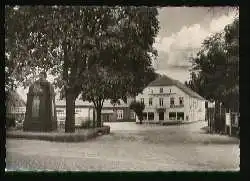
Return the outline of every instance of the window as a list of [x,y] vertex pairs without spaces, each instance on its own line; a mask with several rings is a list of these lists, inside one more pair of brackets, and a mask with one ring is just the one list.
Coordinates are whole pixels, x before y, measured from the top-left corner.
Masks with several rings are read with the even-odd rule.
[[163,106],[163,98],[159,98],[159,105],[162,106]]
[[147,113],[145,112],[143,112],[143,120],[147,120]]
[[169,91],[171,94],[171,89]]
[[75,114],[77,114],[81,112],[81,109],[77,108],[75,110]]
[[172,96],[170,99],[170,107],[173,107],[174,105],[174,98]]
[[154,112],[148,112],[148,120],[154,120]]
[[184,112],[177,112],[177,120],[184,120]]
[[141,98],[141,103],[145,104],[144,103],[144,98]]
[[149,106],[152,106],[152,98],[149,98]]
[[151,94],[153,94],[153,88],[151,91]]
[[179,97],[179,104],[182,105],[184,104],[184,98],[183,97]]
[[59,117],[64,116],[64,110],[59,110],[61,109],[57,110],[56,110],[58,118]]
[[163,93],[163,88],[160,88],[160,93]]
[[176,112],[169,112],[169,119],[171,120],[175,120],[176,118]]
[[123,110],[117,110],[117,119],[123,119]]

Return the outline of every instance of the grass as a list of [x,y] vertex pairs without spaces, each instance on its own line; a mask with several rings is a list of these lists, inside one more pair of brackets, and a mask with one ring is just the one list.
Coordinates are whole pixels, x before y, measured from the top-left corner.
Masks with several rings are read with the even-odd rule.
[[6,136],[8,138],[16,138],[29,139],[44,140],[48,141],[65,142],[80,142],[97,137],[99,135],[105,134],[109,134],[110,132],[110,127],[108,126],[104,126],[100,128],[84,129],[76,129],[74,133],[68,133],[62,132],[65,130],[59,129],[57,131],[49,132],[25,132],[21,130],[17,130],[7,131]]

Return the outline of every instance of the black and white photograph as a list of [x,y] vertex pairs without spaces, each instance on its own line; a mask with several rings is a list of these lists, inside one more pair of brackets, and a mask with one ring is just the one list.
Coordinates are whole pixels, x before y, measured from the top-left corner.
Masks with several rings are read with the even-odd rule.
[[6,146],[5,171],[79,171],[83,172],[126,171],[240,171],[240,151],[239,70],[239,6],[211,6],[207,7],[167,6],[119,6],[19,5],[5,5],[5,68]]

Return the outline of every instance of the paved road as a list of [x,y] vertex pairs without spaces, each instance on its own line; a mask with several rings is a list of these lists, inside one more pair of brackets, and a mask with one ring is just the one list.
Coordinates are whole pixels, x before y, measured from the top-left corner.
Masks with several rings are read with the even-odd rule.
[[200,122],[191,124],[178,126],[138,125],[134,123],[105,123],[111,126],[111,131],[110,135],[105,135],[89,141],[80,143],[61,143],[45,141],[29,140],[7,139],[6,149],[7,151],[6,165],[7,169],[21,170],[45,170],[98,171],[171,171],[194,170],[237,170],[239,163],[239,155],[238,140],[227,136],[211,135],[205,133],[200,129],[207,124],[203,122]]

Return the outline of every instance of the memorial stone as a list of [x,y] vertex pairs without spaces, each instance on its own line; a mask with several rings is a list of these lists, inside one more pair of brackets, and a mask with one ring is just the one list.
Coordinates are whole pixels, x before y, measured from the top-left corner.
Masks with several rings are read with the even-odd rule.
[[57,129],[57,121],[55,103],[55,94],[53,86],[46,80],[46,73],[41,73],[40,75],[40,79],[33,84],[29,87],[29,91],[27,95],[27,100],[25,118],[23,128],[24,131],[32,131],[49,132],[54,130]]

